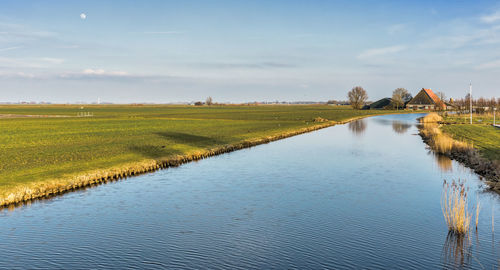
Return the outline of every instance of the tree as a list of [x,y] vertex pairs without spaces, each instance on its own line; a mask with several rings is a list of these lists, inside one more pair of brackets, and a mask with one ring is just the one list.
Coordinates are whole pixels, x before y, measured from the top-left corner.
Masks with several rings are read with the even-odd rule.
[[206,105],[210,105],[209,106],[213,104],[213,101],[211,96],[210,96],[206,98],[206,103],[205,101]]
[[445,101],[446,97],[447,96],[443,93],[445,92],[439,92],[441,91],[437,92],[436,91],[436,95],[443,101]]
[[360,109],[364,104],[368,98],[367,92],[360,86],[354,86],[351,91],[348,92],[348,98],[352,107],[355,109]]
[[394,106],[398,109],[403,106],[404,106],[404,104],[412,99],[412,97],[410,93],[404,88],[398,88],[394,90],[392,96],[392,102]]

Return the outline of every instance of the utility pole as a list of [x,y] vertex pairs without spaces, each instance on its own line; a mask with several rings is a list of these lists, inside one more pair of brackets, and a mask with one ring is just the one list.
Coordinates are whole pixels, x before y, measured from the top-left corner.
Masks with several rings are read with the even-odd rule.
[[472,84],[470,80],[470,94],[469,92],[470,96],[469,94],[470,100],[470,124],[472,124],[472,110],[473,112],[472,105]]
[[493,125],[496,126],[495,118],[496,114],[496,112],[497,108],[495,108],[497,107],[493,108]]

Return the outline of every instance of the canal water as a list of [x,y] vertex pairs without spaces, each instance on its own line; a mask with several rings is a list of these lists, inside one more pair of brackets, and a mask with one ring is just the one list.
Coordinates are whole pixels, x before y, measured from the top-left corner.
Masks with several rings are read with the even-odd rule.
[[[339,125],[314,132],[140,176],[39,201],[19,207],[1,210],[0,215],[0,269],[189,269],[403,269],[497,269],[500,264],[500,196],[485,190],[478,176],[454,161],[433,155],[417,135],[416,118],[422,115],[410,114],[371,117],[344,125]],[[449,234],[442,215],[440,202],[444,180],[466,180],[471,200],[482,202],[478,229],[463,239]]]

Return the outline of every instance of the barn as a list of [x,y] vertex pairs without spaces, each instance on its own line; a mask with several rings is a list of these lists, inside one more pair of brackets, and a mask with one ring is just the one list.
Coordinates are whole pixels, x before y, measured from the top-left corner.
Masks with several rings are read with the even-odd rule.
[[407,109],[418,110],[446,110],[446,104],[430,89],[421,88],[423,89],[413,98],[407,103],[406,107]]

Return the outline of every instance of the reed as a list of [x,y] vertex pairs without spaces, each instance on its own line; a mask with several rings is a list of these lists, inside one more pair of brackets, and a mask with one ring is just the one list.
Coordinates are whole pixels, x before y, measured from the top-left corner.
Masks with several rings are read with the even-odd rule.
[[[468,189],[465,185],[465,181],[461,180],[453,181],[450,183],[445,180],[443,184],[443,191],[441,201],[441,206],[444,218],[449,231],[457,234],[464,235],[468,233],[470,229],[471,221],[473,216],[473,212],[469,211],[469,202]],[[480,210],[480,205],[478,201],[475,211],[475,224],[477,230],[478,222],[478,218]]]
[[443,118],[436,113],[431,113],[420,119],[421,126],[420,131],[421,135],[425,138],[433,150],[441,154],[445,154],[449,155],[453,152],[462,152],[471,150],[474,147],[466,142],[458,141],[447,135],[442,132],[438,124]]
[[424,117],[420,119],[420,122],[423,123],[437,123],[442,121],[443,119],[440,115],[434,112],[431,112]]

